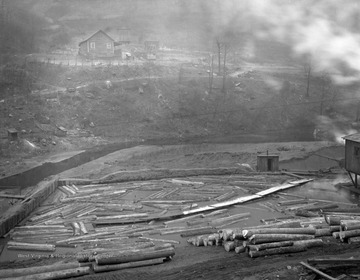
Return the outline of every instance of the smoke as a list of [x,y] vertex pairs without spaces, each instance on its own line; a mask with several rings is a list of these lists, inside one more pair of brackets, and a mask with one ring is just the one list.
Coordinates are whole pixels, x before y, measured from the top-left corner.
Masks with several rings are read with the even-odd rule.
[[315,138],[317,138],[321,140],[324,140],[333,141],[339,144],[343,145],[345,144],[345,140],[343,138],[344,136],[356,133],[358,132],[354,129],[350,128],[343,127],[345,126],[338,125],[331,119],[329,117],[323,116],[319,116],[317,119],[317,129]]
[[329,72],[334,82],[340,84],[349,84],[360,80],[360,13],[358,0],[349,0],[345,1],[331,0],[244,0],[240,1],[226,0],[221,2],[215,1],[218,5],[214,5],[212,14],[218,16],[213,20],[216,24],[215,32],[239,32],[250,32],[257,38],[277,40],[291,46],[295,55],[299,57],[310,56],[316,70]]

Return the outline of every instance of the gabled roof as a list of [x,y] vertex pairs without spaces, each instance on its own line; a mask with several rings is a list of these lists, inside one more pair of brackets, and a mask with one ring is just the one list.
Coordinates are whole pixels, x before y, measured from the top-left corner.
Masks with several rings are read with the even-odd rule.
[[80,42],[79,45],[89,40],[93,37],[99,33],[102,33],[106,36],[111,40],[114,42],[116,41],[105,32],[101,30],[100,30],[98,31],[89,37],[87,39]]
[[343,137],[343,139],[357,142],[360,142],[360,133],[353,133],[355,134],[351,134]]

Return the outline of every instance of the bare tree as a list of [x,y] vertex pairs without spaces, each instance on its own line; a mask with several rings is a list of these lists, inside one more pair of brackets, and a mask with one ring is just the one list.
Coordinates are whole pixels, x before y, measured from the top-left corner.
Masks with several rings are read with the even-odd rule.
[[209,94],[212,94],[213,82],[213,75],[214,59],[214,55],[212,54],[208,55],[210,56],[209,67],[210,68],[209,73]]
[[312,72],[313,65],[312,64],[312,60],[310,54],[309,56],[308,54],[307,59],[305,59],[304,69],[307,83],[306,90],[306,97],[310,97],[310,84]]

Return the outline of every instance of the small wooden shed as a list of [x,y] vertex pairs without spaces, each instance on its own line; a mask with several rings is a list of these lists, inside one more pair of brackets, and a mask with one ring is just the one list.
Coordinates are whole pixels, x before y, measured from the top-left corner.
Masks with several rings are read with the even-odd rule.
[[258,155],[257,158],[257,170],[261,172],[272,172],[279,171],[279,155],[271,155],[267,154],[265,155]]
[[360,133],[355,133],[357,134],[353,134],[343,137],[345,141],[345,168],[349,175],[355,187],[357,187],[358,183],[357,184],[358,179],[357,176],[360,175]]

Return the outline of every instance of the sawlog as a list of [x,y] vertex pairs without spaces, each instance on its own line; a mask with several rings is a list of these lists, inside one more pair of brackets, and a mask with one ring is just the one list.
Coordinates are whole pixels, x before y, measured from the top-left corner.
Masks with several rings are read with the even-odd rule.
[[56,244],[63,243],[67,243],[75,241],[84,240],[89,240],[94,237],[107,236],[114,236],[114,233],[102,232],[98,232],[100,233],[94,233],[80,236],[72,237],[65,239],[57,241]]
[[233,240],[233,236],[234,230],[232,229],[223,229],[219,231],[220,235],[220,238],[222,238],[224,242],[225,241]]
[[187,237],[197,235],[205,234],[209,234],[217,232],[217,230],[207,226],[205,227],[195,229],[191,229],[191,228],[183,230],[180,235],[182,237]]
[[226,209],[219,209],[221,210],[216,210],[211,212],[207,214],[203,214],[203,216],[204,218],[209,217],[211,217],[217,215],[222,214],[230,210]]
[[46,230],[41,230],[23,231],[19,231],[17,230],[10,234],[11,237],[18,236],[18,237],[25,236],[34,236],[51,235],[55,235],[63,233],[65,233],[70,234],[74,232],[70,229],[64,228],[60,229]]
[[297,240],[293,242],[294,244],[295,245],[299,245],[307,247],[305,248],[319,247],[324,245],[323,240],[321,239],[312,239],[308,240]]
[[81,267],[62,270],[56,271],[47,272],[23,276],[6,278],[2,279],[3,280],[41,280],[58,279],[62,279],[76,277],[90,274],[90,267],[86,266],[85,267]]
[[246,248],[245,247],[241,245],[241,246],[236,247],[235,249],[235,253],[240,254],[238,253],[242,253],[246,251]]
[[73,229],[73,235],[75,236],[77,236],[81,235],[81,232],[79,224],[76,222],[71,222],[71,224],[70,224]]
[[258,251],[249,251],[249,255],[252,259],[253,258],[264,256],[275,255],[281,254],[294,253],[306,251],[306,247],[305,246],[297,245],[292,245],[294,246],[282,247],[274,248]]
[[100,265],[109,264],[117,264],[122,263],[139,261],[160,258],[166,258],[171,257],[175,255],[175,251],[174,248],[170,247],[162,250],[148,251],[150,250],[142,250],[135,252],[131,252],[127,253],[125,252],[121,252],[121,254],[100,254],[95,257],[96,264]]
[[83,221],[81,221],[77,224],[79,224],[81,233],[84,234],[88,234],[88,231]]
[[63,225],[34,225],[30,226],[28,225],[26,226],[18,226],[14,227],[15,232],[16,231],[20,231],[25,230],[23,231],[40,230],[58,230],[67,228]]
[[24,276],[41,273],[55,271],[59,271],[73,268],[77,268],[82,267],[88,265],[86,264],[80,264],[77,262],[72,262],[68,263],[64,263],[32,267],[21,268],[11,269],[1,269],[0,272],[0,278],[15,277]]
[[281,241],[283,242],[278,242],[266,243],[255,245],[250,245],[252,244],[247,245],[247,248],[251,251],[259,251],[273,248],[284,247],[292,246],[295,243],[292,241]]
[[347,239],[351,237],[355,237],[360,236],[360,231],[359,229],[355,229],[355,230],[344,231],[340,231],[340,232],[339,236],[341,241],[343,242],[347,241]]
[[318,265],[335,266],[339,265],[340,266],[344,266],[348,265],[352,266],[355,265],[360,266],[360,258],[356,257],[358,258],[335,258],[331,257],[333,258],[312,258],[307,260],[308,263],[312,265]]
[[297,174],[285,171],[281,171],[282,174],[297,178],[301,179],[305,179],[306,178],[302,176]]
[[281,241],[285,241],[304,240],[312,239],[315,237],[311,235],[297,234],[255,234],[249,238],[251,244],[258,244],[274,242]]
[[235,240],[243,240],[245,239],[243,235],[243,230],[241,229],[235,229],[234,228],[233,233],[232,239]]
[[129,268],[139,267],[153,265],[159,264],[163,263],[164,259],[165,258],[156,258],[158,259],[153,259],[140,261],[124,263],[108,265],[99,265],[95,263],[93,265],[93,269],[95,273],[103,272],[119,270]]
[[278,202],[279,207],[280,206],[287,206],[301,204],[307,204],[310,202],[306,199],[298,199],[294,200],[282,201]]
[[352,237],[348,238],[348,243],[351,244],[360,244],[360,237],[358,236],[354,237]]
[[193,215],[182,218],[177,219],[163,222],[163,224],[167,225],[174,224],[182,222],[187,221],[190,219],[197,218],[203,218],[203,214],[195,214],[197,215]]
[[324,215],[325,221],[330,225],[339,225],[341,224],[341,220],[348,220],[359,221],[360,223],[360,216],[345,215],[343,214],[341,215]]
[[207,236],[197,236],[195,239],[195,243],[194,245],[198,247],[201,246],[205,246],[205,245],[207,241]]
[[207,225],[209,221],[210,223],[211,219],[212,218],[202,218],[204,219],[199,219],[191,221],[187,221],[186,224],[191,227],[192,226]]
[[49,244],[43,244],[27,243],[21,242],[9,241],[7,244],[7,249],[14,250],[20,250],[39,251],[46,251],[51,252],[55,251],[55,245]]
[[225,251],[230,252],[230,251],[234,251],[236,247],[242,246],[240,245],[243,243],[237,240],[232,241],[224,242],[223,244]]
[[145,237],[139,237],[139,239],[141,239],[149,241],[160,242],[169,243],[176,244],[180,244],[180,242],[175,240],[158,239],[157,239]]
[[341,220],[340,223],[341,228],[344,230],[349,230],[360,229],[360,221],[358,220]]
[[316,213],[306,210],[302,209],[298,209],[296,210],[295,211],[295,215],[301,217],[319,217],[320,215]]
[[237,214],[227,217],[223,218],[215,219],[209,223],[209,225],[214,226],[218,226],[235,220],[239,220],[245,218],[250,217],[251,214],[247,212],[248,213],[243,213]]
[[339,280],[336,278],[334,278],[328,275],[313,267],[308,264],[304,263],[305,262],[300,262],[300,264],[304,266],[317,274],[324,278],[328,280]]
[[23,200],[27,197],[23,195],[7,194],[2,194],[4,193],[0,194],[0,198],[4,198],[15,199],[17,199]]
[[306,227],[308,228],[263,228],[248,230],[243,230],[242,233],[245,238],[248,238],[255,234],[300,234],[315,235],[316,230],[313,228]]
[[324,215],[325,220],[327,224],[331,226],[335,225],[339,225],[340,227],[340,223],[342,218],[339,216]]
[[315,237],[330,236],[332,236],[332,232],[330,228],[324,228],[320,229],[316,229],[315,233]]

